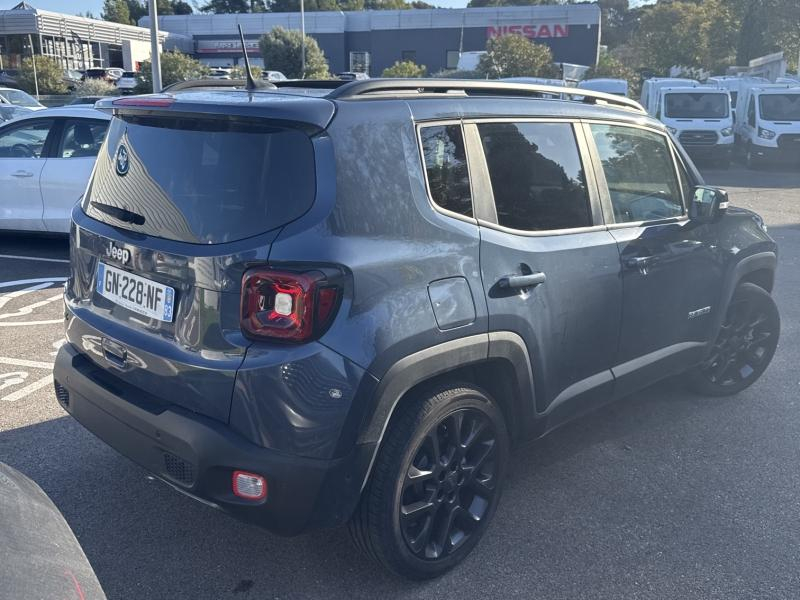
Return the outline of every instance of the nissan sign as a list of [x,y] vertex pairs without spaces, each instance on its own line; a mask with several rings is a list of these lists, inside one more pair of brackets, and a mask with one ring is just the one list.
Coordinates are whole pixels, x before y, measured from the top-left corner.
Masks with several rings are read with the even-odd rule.
[[487,38],[495,38],[503,35],[514,34],[523,36],[530,39],[545,38],[564,38],[569,36],[569,26],[565,24],[526,24],[524,25],[514,25],[492,26],[487,27]]

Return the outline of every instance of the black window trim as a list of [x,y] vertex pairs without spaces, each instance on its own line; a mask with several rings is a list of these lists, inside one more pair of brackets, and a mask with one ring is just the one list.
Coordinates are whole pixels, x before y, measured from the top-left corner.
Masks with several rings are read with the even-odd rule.
[[[479,225],[506,233],[524,237],[548,237],[602,231],[606,230],[607,226],[603,215],[598,183],[596,179],[589,151],[589,145],[581,126],[580,119],[552,117],[495,117],[491,118],[471,118],[463,120],[464,128],[467,132],[465,139],[468,163],[474,167],[470,174],[473,192],[473,209]],[[500,225],[498,221],[491,182],[485,155],[478,131],[478,125],[485,123],[566,123],[572,125],[579,156],[583,166],[586,179],[590,212],[593,224],[589,226],[564,229],[530,231],[516,229]],[[475,194],[476,189],[481,193]]]
[[[428,202],[434,211],[446,216],[460,220],[472,224],[478,224],[476,202],[475,188],[472,173],[472,166],[465,128],[461,119],[445,119],[443,120],[421,121],[416,123],[416,134],[420,165],[424,179],[425,193]],[[449,210],[437,204],[433,199],[426,166],[423,147],[422,134],[422,130],[430,127],[451,126],[458,125],[461,130],[465,148],[468,178],[470,183],[470,192],[473,216],[471,217]]]
[[[627,228],[635,228],[672,223],[678,223],[688,221],[688,199],[684,198],[678,170],[677,155],[671,139],[665,129],[645,123],[638,123],[615,120],[593,119],[582,119],[581,121],[592,159],[594,175],[597,181],[603,206],[603,213],[609,230]],[[592,124],[618,126],[649,131],[663,137],[670,151],[674,173],[680,192],[683,214],[679,216],[660,219],[620,223],[616,223],[607,184],[597,148],[592,136],[591,129]],[[685,168],[687,172],[694,176],[689,169]]]

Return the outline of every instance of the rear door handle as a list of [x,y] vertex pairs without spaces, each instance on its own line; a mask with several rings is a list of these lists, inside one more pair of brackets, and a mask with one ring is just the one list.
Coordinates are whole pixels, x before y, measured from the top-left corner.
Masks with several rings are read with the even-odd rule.
[[32,177],[34,173],[27,171],[19,170],[11,174],[14,177],[21,178],[25,178]]
[[533,287],[541,284],[546,281],[546,275],[542,272],[533,273],[524,275],[513,275],[507,276],[499,280],[498,285],[502,288],[516,288],[514,289]]

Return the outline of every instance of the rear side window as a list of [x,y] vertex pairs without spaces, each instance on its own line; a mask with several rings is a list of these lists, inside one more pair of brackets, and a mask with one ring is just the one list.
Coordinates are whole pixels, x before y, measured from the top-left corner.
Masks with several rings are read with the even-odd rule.
[[428,184],[432,200],[443,209],[468,217],[473,216],[469,177],[462,130],[460,124],[425,127],[421,129],[422,150]]
[[665,136],[644,129],[622,126],[592,124],[591,129],[605,176],[616,223],[647,221],[676,217],[683,214],[681,190],[672,155]]
[[83,119],[68,121],[64,129],[57,158],[81,158],[97,156],[104,139],[109,123],[108,121]]
[[[238,121],[223,119],[130,116],[113,120],[106,143],[100,152],[94,176],[83,209],[93,218],[124,228],[159,237],[194,243],[215,244],[247,238],[281,226],[298,217],[309,209],[315,197],[316,183],[313,147],[310,138],[299,130],[275,127],[260,121]],[[133,214],[136,219],[120,221],[118,208]]]
[[592,226],[592,219],[585,176],[572,126],[567,123],[485,123],[478,126],[493,190],[499,225],[519,230],[534,231],[568,229]]

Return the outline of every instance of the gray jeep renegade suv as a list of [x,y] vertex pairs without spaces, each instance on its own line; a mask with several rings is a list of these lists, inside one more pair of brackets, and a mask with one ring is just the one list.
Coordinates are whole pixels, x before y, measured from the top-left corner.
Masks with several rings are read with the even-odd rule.
[[56,394],[63,407],[90,431],[181,492],[284,535],[348,522],[355,541],[369,555],[397,573],[414,578],[434,577],[460,562],[483,536],[499,500],[510,449],[596,407],[680,372],[695,391],[711,395],[733,394],[757,381],[778,345],[779,316],[771,296],[777,249],[757,214],[728,207],[725,192],[707,187],[681,149],[634,101],[590,91],[482,81],[373,80],[350,82],[288,82],[264,91],[191,89],[104,102],[114,117],[82,204],[73,211],[71,273],[65,292],[67,341],[55,361]]

